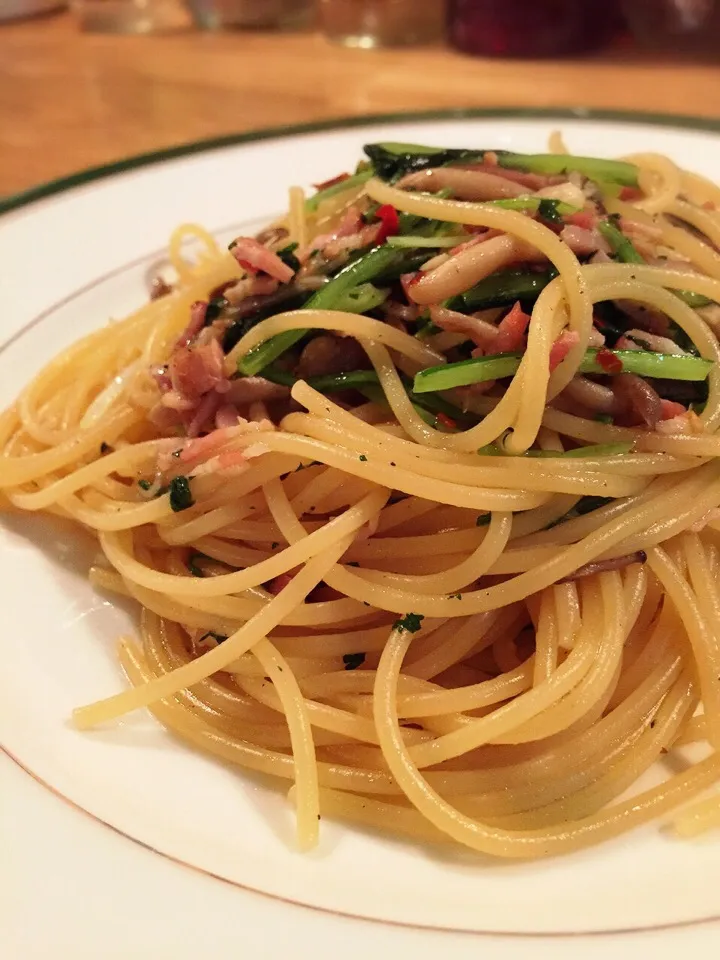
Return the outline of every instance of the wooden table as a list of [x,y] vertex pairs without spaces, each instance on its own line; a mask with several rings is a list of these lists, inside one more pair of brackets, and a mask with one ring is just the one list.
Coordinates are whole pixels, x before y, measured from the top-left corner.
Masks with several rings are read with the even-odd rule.
[[373,51],[345,50],[314,34],[288,35],[260,33],[208,34],[185,32],[167,36],[127,37],[81,34],[69,14],[0,26],[0,194],[11,193],[82,168],[185,141],[268,126],[375,112],[397,112],[457,106],[584,106],[689,113],[720,118],[720,66],[676,62],[671,64],[623,47],[580,61],[517,61],[474,59],[441,48]]

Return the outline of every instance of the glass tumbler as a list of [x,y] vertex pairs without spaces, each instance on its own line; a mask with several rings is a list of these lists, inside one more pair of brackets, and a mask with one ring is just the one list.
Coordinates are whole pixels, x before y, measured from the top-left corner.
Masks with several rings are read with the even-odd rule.
[[375,47],[426,44],[438,41],[444,34],[445,0],[320,0],[319,12],[321,29],[330,40],[352,47],[371,48]]
[[107,33],[144,34],[168,31],[187,26],[190,21],[188,14],[180,0],[73,0],[72,7],[82,29],[90,32]]

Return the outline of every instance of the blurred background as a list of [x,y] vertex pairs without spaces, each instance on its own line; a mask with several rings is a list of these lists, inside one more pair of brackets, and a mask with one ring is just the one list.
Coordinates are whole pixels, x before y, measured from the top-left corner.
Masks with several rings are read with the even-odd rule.
[[261,128],[373,113],[473,107],[586,107],[681,113],[720,119],[720,0],[70,0],[0,0],[0,195],[8,195],[83,168],[193,140]]

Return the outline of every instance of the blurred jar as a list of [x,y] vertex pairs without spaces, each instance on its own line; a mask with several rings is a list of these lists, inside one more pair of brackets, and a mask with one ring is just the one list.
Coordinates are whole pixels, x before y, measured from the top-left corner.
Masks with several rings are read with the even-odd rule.
[[0,23],[7,20],[27,18],[47,13],[58,10],[66,6],[65,0],[0,0]]
[[347,46],[366,48],[434,43],[444,36],[445,0],[320,0],[319,12],[321,29],[329,39]]
[[72,0],[71,6],[77,17],[81,28],[89,32],[108,33],[145,34],[170,31],[189,25],[189,15],[180,0]]
[[185,0],[197,26],[206,29],[220,29],[227,27],[261,29],[297,29],[309,26],[314,17],[315,5],[314,0]]
[[628,24],[639,43],[674,53],[705,53],[720,58],[720,0],[623,0],[623,8]]
[[608,43],[621,24],[616,0],[449,0],[448,29],[450,43],[463,52],[485,56],[538,58],[582,54]]

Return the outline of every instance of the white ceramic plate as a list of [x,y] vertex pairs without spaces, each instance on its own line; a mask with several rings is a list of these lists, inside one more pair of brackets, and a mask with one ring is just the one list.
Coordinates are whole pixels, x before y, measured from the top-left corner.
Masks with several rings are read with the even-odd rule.
[[[137,905],[158,896],[166,911],[161,955],[190,960],[198,948],[186,930],[189,915],[226,944],[253,945],[246,956],[284,956],[278,930],[299,959],[321,956],[406,955],[426,960],[440,950],[451,959],[474,955],[542,960],[582,945],[581,956],[628,955],[638,946],[642,955],[669,956],[679,942],[698,945],[699,956],[711,956],[720,914],[720,837],[681,843],[654,825],[595,850],[538,864],[505,864],[434,852],[335,823],[324,822],[319,850],[303,857],[291,850],[291,814],[283,797],[261,780],[211,762],[174,741],[146,714],[134,715],[112,728],[81,735],[66,723],[73,706],[118,691],[124,683],[113,654],[115,636],[132,628],[132,612],[95,594],[84,580],[93,546],[38,518],[13,516],[2,521],[0,540],[3,628],[0,634],[0,741],[11,759],[56,793],[52,800],[7,761],[0,768],[19,823],[7,837],[20,865],[15,892],[21,919],[14,918],[17,957],[51,955],[51,944],[63,947],[57,956],[152,956],[153,917]],[[0,226],[0,338],[0,405],[4,406],[42,364],[75,338],[144,301],[144,274],[177,222],[197,220],[223,236],[270,219],[284,208],[287,184],[319,182],[354,164],[364,142],[382,139],[540,151],[551,129],[561,126],[574,153],[603,156],[646,150],[662,152],[712,178],[720,171],[720,137],[711,125],[656,124],[637,118],[496,114],[345,123],[341,125],[210,144],[90,174],[9,202]],[[113,894],[89,912],[84,898],[73,900],[45,929],[27,926],[29,900],[40,915],[67,895],[68,886],[92,897],[100,888]],[[118,860],[131,860],[132,890],[119,887]],[[55,822],[63,842],[49,854],[41,839]],[[131,951],[115,953],[121,943],[114,930],[119,912]],[[57,794],[94,818],[93,822],[59,805]],[[42,861],[45,884],[35,891],[35,865]],[[74,852],[65,862],[62,844]]]

